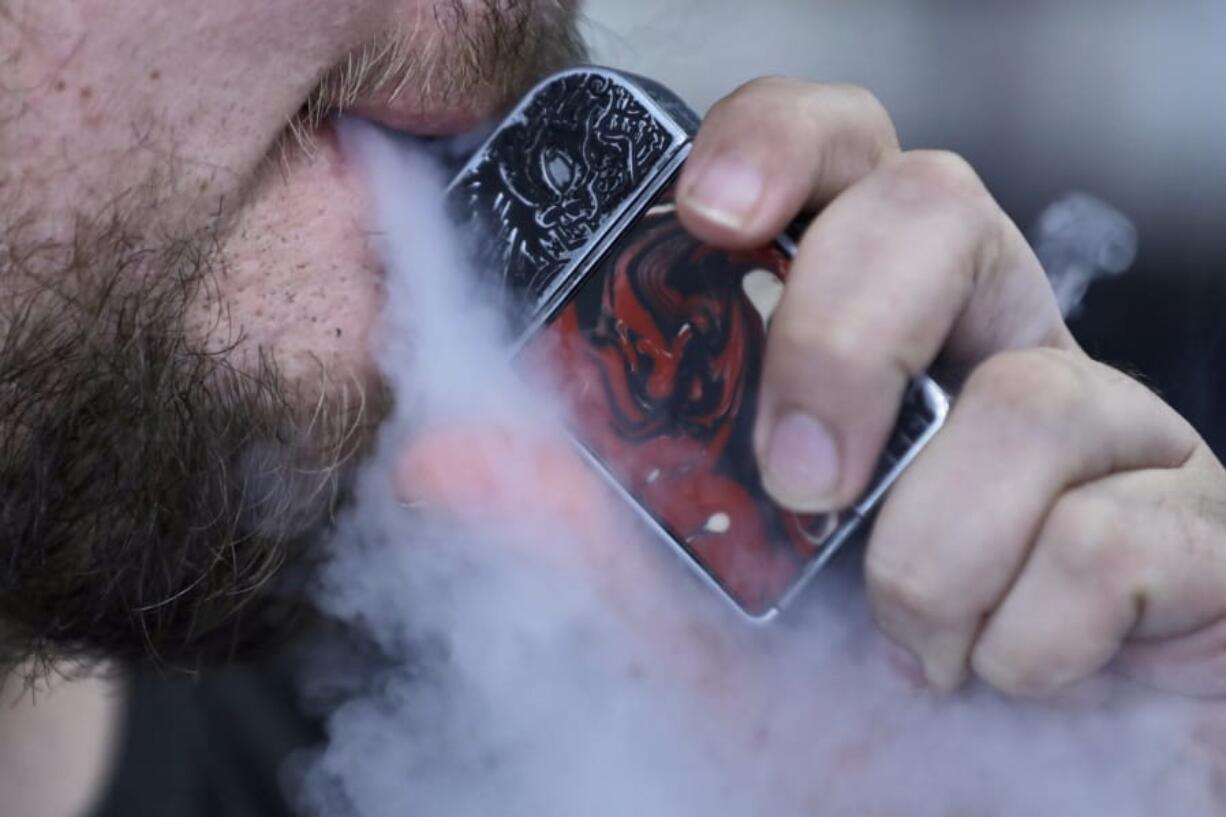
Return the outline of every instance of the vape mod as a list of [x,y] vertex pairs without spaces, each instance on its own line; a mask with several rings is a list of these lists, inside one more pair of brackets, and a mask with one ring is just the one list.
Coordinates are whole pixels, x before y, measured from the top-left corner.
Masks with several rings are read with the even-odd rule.
[[604,68],[585,67],[566,71],[541,82],[491,135],[447,189],[451,215],[481,237],[477,268],[494,277],[514,316],[519,356],[547,353],[564,374],[563,386],[573,411],[572,435],[584,453],[662,538],[671,543],[704,578],[754,621],[771,618],[863,523],[887,489],[943,422],[949,404],[943,390],[924,377],[909,386],[896,426],[867,494],[850,509],[820,516],[790,513],[772,502],[762,488],[750,441],[768,324],[796,246],[787,234],[761,250],[729,253],[703,244],[683,230],[675,211],[672,190],[700,120],[678,97],[652,81]]

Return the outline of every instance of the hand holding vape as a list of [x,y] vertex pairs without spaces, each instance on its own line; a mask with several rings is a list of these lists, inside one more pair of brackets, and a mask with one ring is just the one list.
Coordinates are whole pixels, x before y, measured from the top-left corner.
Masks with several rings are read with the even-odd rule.
[[786,280],[795,245],[787,235],[756,251],[730,252],[707,245],[687,234],[675,213],[674,186],[700,120],[674,95],[654,82],[607,69],[586,67],[566,71],[540,83],[491,136],[448,188],[448,204],[455,217],[494,239],[482,246],[479,269],[496,276],[515,317],[520,359],[546,351],[564,373],[565,397],[571,402],[574,441],[623,498],[714,587],[754,621],[771,619],[862,525],[890,485],[941,425],[948,408],[947,395],[929,378],[919,378],[908,388],[896,426],[867,492],[853,507],[831,514],[799,515],[777,506],[763,490],[750,439],[770,317]]

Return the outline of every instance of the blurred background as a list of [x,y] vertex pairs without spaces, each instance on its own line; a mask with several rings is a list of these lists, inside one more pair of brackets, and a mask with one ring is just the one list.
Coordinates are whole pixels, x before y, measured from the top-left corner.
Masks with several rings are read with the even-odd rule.
[[1214,0],[739,0],[587,0],[587,31],[595,61],[649,75],[672,87],[699,111],[754,76],[777,73],[866,86],[881,99],[894,117],[904,148],[937,147],[958,151],[972,162],[1008,212],[1029,233],[1043,208],[1072,190],[1091,193],[1125,212],[1139,227],[1140,255],[1131,275],[1095,285],[1073,329],[1095,354],[1141,374],[1202,429],[1220,453],[1226,451],[1226,350],[1226,27],[1226,1]]

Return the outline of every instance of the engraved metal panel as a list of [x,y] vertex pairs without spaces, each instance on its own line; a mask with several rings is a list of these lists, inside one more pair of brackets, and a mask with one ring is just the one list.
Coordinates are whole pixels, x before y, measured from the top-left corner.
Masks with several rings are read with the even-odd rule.
[[528,320],[564,281],[569,266],[586,255],[685,140],[685,132],[659,114],[651,100],[609,71],[569,72],[539,87],[499,129],[453,183],[447,198],[454,219],[470,227],[481,270],[500,277],[501,290],[520,301],[523,320]]

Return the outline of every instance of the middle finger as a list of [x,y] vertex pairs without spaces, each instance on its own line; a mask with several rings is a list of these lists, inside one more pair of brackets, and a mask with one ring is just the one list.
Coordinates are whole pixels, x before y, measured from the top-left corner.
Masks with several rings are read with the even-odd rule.
[[941,352],[959,363],[972,364],[1002,350],[1039,345],[1075,349],[1040,264],[1018,230],[997,205],[967,163],[952,154],[914,151],[887,162],[830,204],[815,221],[800,246],[770,330],[754,440],[766,488],[784,505],[797,511],[824,512],[847,506],[864,491],[895,418],[906,382],[926,369]]

